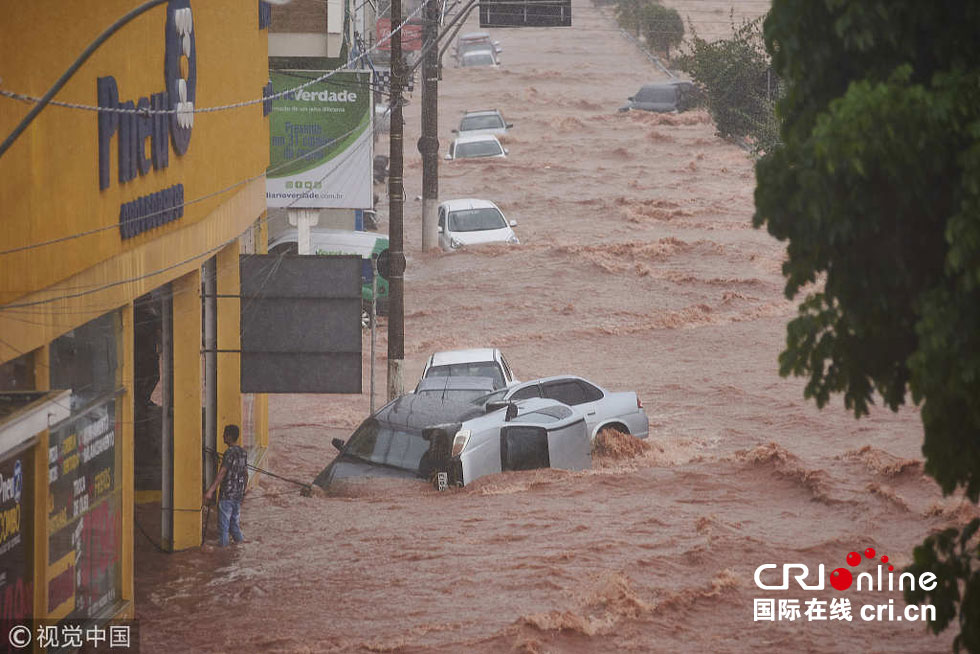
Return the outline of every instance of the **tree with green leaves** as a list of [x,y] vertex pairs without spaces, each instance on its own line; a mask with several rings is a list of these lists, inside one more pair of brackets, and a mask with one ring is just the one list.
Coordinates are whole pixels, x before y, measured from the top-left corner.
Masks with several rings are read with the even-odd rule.
[[683,20],[676,9],[665,7],[657,3],[651,2],[641,7],[638,14],[639,27],[645,39],[648,48],[660,52],[664,52],[668,60],[670,59],[670,48],[679,46],[683,40],[685,32]]
[[[807,377],[805,395],[822,407],[836,393],[857,416],[865,415],[876,396],[893,411],[910,399],[921,407],[926,472],[936,479],[944,493],[962,492],[974,504],[980,499],[980,38],[980,1],[961,0],[775,0],[764,27],[766,45],[786,89],[778,107],[783,144],[758,161],[755,226],[766,225],[772,235],[789,243],[784,268],[787,297],[804,296],[797,317],[788,324],[787,348],[780,356],[780,373]],[[913,572],[934,571],[940,580],[936,590],[905,593],[907,601],[934,603],[938,617],[929,625],[936,634],[955,622],[959,628],[954,649],[980,653],[980,520],[932,535],[914,551]]]
[[688,73],[702,91],[718,132],[724,138],[747,140],[756,152],[767,152],[779,143],[778,124],[774,113],[775,102],[781,91],[779,77],[772,74],[770,56],[766,51],[761,28],[761,18],[736,25],[733,19],[730,37],[709,42],[700,37],[692,25],[692,34],[687,52],[675,61],[675,65]]
[[641,24],[640,20],[644,7],[650,3],[650,0],[617,0],[615,11],[618,24],[625,30],[633,33],[635,37],[640,37]]

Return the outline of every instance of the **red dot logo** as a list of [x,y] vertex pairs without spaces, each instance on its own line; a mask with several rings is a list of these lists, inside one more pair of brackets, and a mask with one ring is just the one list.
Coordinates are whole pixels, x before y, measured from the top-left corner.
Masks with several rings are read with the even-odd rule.
[[874,548],[868,547],[864,552],[866,558],[870,559],[874,559],[876,555],[876,550],[875,552]]
[[839,591],[843,591],[848,589],[851,586],[853,579],[851,572],[844,568],[837,568],[831,572],[830,581],[832,587]]
[[861,556],[856,552],[851,551],[847,556],[846,559],[847,564],[853,567],[858,565],[861,561]]

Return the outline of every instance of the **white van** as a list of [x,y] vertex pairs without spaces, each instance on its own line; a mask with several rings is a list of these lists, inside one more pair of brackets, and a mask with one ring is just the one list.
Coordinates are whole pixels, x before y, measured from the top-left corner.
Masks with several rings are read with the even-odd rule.
[[[363,261],[361,275],[363,309],[370,315],[373,269],[371,258],[389,247],[388,237],[377,233],[320,228],[315,227],[310,229],[311,241],[311,254],[324,255],[352,254],[361,256]],[[268,250],[270,254],[294,255],[298,254],[298,228],[289,228],[277,235],[270,241]],[[387,315],[389,293],[387,280],[379,276],[378,283],[377,311],[379,315]]]

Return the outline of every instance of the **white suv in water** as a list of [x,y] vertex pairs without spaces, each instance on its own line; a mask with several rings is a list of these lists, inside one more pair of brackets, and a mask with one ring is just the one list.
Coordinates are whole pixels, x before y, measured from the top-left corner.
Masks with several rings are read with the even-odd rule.
[[494,389],[500,389],[520,383],[515,378],[507,362],[498,348],[476,348],[472,349],[436,352],[428,358],[422,374],[422,379],[450,377],[484,377],[492,380]]

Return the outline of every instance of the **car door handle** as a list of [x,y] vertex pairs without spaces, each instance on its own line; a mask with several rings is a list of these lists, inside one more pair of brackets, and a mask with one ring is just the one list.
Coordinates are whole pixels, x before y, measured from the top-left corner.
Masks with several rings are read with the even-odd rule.
[[596,411],[592,410],[594,411],[587,412],[587,415],[592,416],[596,414]]

